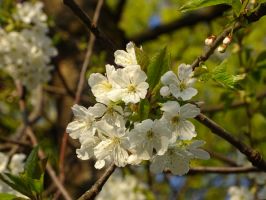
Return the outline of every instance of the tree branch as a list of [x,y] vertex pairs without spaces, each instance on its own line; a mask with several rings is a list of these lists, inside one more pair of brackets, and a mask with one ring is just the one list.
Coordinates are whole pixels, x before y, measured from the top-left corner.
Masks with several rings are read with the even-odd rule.
[[192,66],[193,70],[200,65],[200,63],[205,61],[212,55],[216,48],[220,45],[224,38],[230,34],[231,33],[236,31],[241,28],[245,26],[246,22],[251,23],[257,21],[266,14],[266,3],[263,3],[258,10],[249,15],[245,15],[242,17],[244,18],[239,20],[231,26],[225,29],[215,40],[208,50],[200,56],[194,60],[194,61],[191,66]]
[[208,173],[223,174],[235,174],[240,173],[257,172],[262,172],[258,168],[250,166],[245,166],[241,167],[199,167],[191,168],[188,173],[188,175],[192,175],[204,173],[204,174]]
[[[85,76],[90,60],[95,42],[95,38],[93,34],[94,33],[90,33],[90,37],[89,40],[86,54],[82,67],[79,78],[79,80],[76,91],[74,104],[78,104],[80,102],[83,88],[84,86],[85,80]],[[60,152],[59,166],[60,174],[60,179],[63,183],[64,179],[64,166],[65,154],[67,143],[68,135],[65,130],[62,138],[62,142]],[[100,14],[101,9],[104,2],[104,0],[98,0],[98,1],[93,18],[93,22],[91,22],[95,25],[97,24]]]
[[[205,107],[201,108],[201,111],[204,113],[213,113],[221,111],[224,111],[225,110],[225,106],[224,104],[220,104],[218,105],[209,107]],[[233,108],[238,108],[246,105],[250,103],[246,101],[237,101],[233,102],[231,105],[230,104],[228,108],[232,109]],[[256,96],[256,100],[259,101],[266,98],[266,92],[265,92],[263,93],[262,93]]]
[[108,38],[104,36],[104,35],[99,29],[92,21],[88,15],[78,6],[74,0],[63,0],[63,3],[71,9],[72,11],[81,21],[94,35],[97,40],[104,46],[102,47],[108,47],[113,53],[116,49],[114,43]]
[[108,179],[114,171],[116,167],[114,163],[109,166],[105,172],[96,182],[91,188],[91,189],[85,192],[82,196],[77,199],[79,200],[91,200],[95,198],[97,196]]
[[163,34],[169,33],[181,28],[192,26],[200,22],[209,21],[216,18],[221,16],[225,10],[226,10],[230,7],[229,6],[219,5],[220,6],[215,6],[198,11],[190,12],[186,14],[182,17],[168,24],[164,24],[151,29],[130,38],[129,39],[130,41],[134,41],[134,43],[139,44],[156,39],[158,37]]
[[241,152],[245,155],[247,156],[247,158],[253,165],[254,166],[264,171],[266,171],[266,163],[261,154],[240,141],[241,140],[236,139],[233,135],[221,127],[216,123],[210,119],[206,116],[202,114],[201,114],[196,117],[196,120],[203,124],[207,127],[215,134],[224,139],[235,147]]

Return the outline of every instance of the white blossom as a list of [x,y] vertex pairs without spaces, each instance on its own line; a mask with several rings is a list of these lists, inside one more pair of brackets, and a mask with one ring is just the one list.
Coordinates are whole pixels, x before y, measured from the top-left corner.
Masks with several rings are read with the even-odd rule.
[[199,148],[200,147],[205,144],[205,141],[197,140],[194,141],[186,147],[186,150],[195,158],[200,159],[207,160],[211,157],[210,156],[208,152],[204,150]]
[[117,73],[115,73],[113,77],[114,83],[114,89],[108,94],[110,99],[114,101],[120,100],[120,99],[126,103],[126,104],[131,103],[137,103],[141,100],[139,99],[144,99],[147,93],[147,90],[149,86],[147,82],[144,81],[148,78],[144,71],[141,70],[139,66],[132,66],[121,69],[117,69]]
[[128,154],[127,150],[129,146],[129,143],[125,126],[123,120],[118,123],[110,124],[105,121],[102,120],[98,122],[97,121],[96,125],[99,136],[101,140],[101,141],[94,149],[94,153],[97,160],[101,160],[110,159],[119,167],[123,167],[127,164]]
[[15,154],[13,155],[9,164],[9,168],[12,174],[18,174],[22,172],[23,172],[24,168],[24,161],[26,157],[26,155],[21,153],[19,154]]
[[[14,154],[11,158],[11,159],[5,154],[1,152],[0,153],[0,158],[1,162],[0,167],[0,173],[6,172],[14,175],[18,175],[20,173],[24,170],[24,160],[26,156],[25,155],[21,153],[17,154]],[[22,197],[27,199],[27,197],[16,191],[5,183],[0,180],[0,193],[6,193],[15,195],[18,197]],[[9,164],[8,165],[9,158],[10,160]]]
[[88,109],[82,106],[75,104],[72,108],[72,109],[74,116],[74,121],[68,124],[66,130],[67,133],[74,139],[76,139],[80,137],[81,135],[86,133],[92,136],[94,135],[95,131],[93,125],[94,122],[96,117],[100,117],[99,114],[100,113],[93,113],[88,107]]
[[90,75],[88,82],[91,88],[91,90],[93,94],[96,98],[96,101],[100,102],[104,102],[109,101],[108,97],[108,93],[113,90],[113,82],[114,82],[113,78],[113,74],[116,73],[114,66],[108,64],[107,66],[106,64],[106,76],[103,75],[99,73],[94,73]]
[[112,200],[126,200],[124,199],[131,200],[143,200],[147,199],[143,193],[141,191],[145,189],[146,189],[145,185],[138,180],[135,176],[127,175],[123,177],[115,172],[108,180],[104,186],[102,190],[96,198],[96,200],[107,200],[105,199]]
[[180,64],[178,68],[178,75],[176,75],[173,71],[169,71],[164,74],[161,78],[161,81],[164,86],[161,88],[160,92],[162,96],[164,96],[169,93],[165,93],[165,91],[169,90],[172,95],[177,99],[180,98],[185,101],[190,99],[197,94],[197,90],[196,89],[192,87],[193,83],[197,80],[194,78],[192,78],[193,74],[192,66],[184,64]]
[[175,145],[171,145],[170,147],[169,145],[168,151],[163,155],[159,155],[154,157],[154,159],[153,159],[150,167],[152,172],[154,173],[158,173],[162,172],[166,169],[170,170],[174,175],[181,175],[179,176],[186,174],[189,170],[189,164],[190,158],[188,153]]
[[7,167],[8,161],[8,156],[1,152],[0,153],[0,158],[1,162],[0,163],[0,173],[4,172]]
[[128,51],[120,50],[115,51],[114,55],[115,57],[115,63],[118,65],[125,67],[134,65],[138,65],[135,53],[134,44],[131,42],[129,42],[126,47],[126,50]]
[[154,150],[156,150],[156,154],[159,155],[163,155],[167,150],[169,142],[171,135],[170,131],[165,124],[158,120],[152,121],[151,119],[147,119],[141,122],[142,123],[135,124],[134,128],[130,133],[129,138],[131,146],[131,150],[132,148],[136,153],[138,158],[140,158],[144,160],[148,160],[152,158]]
[[47,16],[42,12],[42,3],[38,2],[35,3],[25,2],[24,3],[18,4],[12,16],[13,16],[15,22],[23,27],[18,30],[15,27],[12,31],[7,31],[3,29],[0,29],[0,66],[12,76],[16,80],[20,80],[29,90],[33,89],[39,85],[48,82],[51,77],[50,73],[53,67],[49,64],[52,57],[57,55],[57,50],[53,47],[52,40],[47,35],[48,28],[46,20]]
[[254,199],[254,195],[247,189],[248,188],[242,187],[233,186],[229,188],[228,192],[229,196],[229,200],[252,200]]
[[189,121],[186,119],[195,117],[200,113],[200,109],[196,106],[192,104],[186,104],[182,106],[180,106],[178,102],[174,101],[169,101],[165,103],[164,103],[161,109],[163,112],[164,110],[163,116],[162,118],[168,122],[171,130],[173,131],[173,137],[178,137],[178,139],[185,140],[190,140],[197,135],[196,134],[196,133],[194,125]]

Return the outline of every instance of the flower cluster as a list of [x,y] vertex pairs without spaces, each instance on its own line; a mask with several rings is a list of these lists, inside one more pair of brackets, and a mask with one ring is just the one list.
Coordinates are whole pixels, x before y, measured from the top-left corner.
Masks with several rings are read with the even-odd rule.
[[125,200],[123,199],[132,200],[142,200],[146,199],[145,195],[141,192],[147,190],[147,186],[137,180],[135,176],[126,175],[124,178],[121,174],[114,173],[110,178],[104,186],[101,192],[96,198],[96,200],[104,200],[108,199],[113,200]]
[[[2,68],[6,71],[16,80],[20,80],[27,88],[32,89],[38,85],[49,81],[50,77],[50,72],[53,66],[49,65],[52,56],[57,55],[57,51],[53,46],[51,39],[47,35],[48,32],[47,17],[43,12],[43,3],[39,2],[34,3],[28,2],[18,3],[14,11],[11,15],[11,19],[6,28],[0,26],[0,68]],[[8,27],[14,27],[10,31]]]
[[[1,152],[0,153],[0,161],[1,159],[0,166],[0,173],[6,172],[16,175],[24,171],[24,160],[26,157],[26,155],[22,154],[14,154],[9,161],[9,156]],[[26,197],[14,190],[6,184],[0,180],[0,193],[4,193],[13,194],[20,197]]]
[[197,90],[192,86],[196,79],[194,78],[192,69],[189,65],[181,64],[178,68],[178,76],[172,71],[167,72],[160,78],[163,85],[160,91],[163,101],[155,103],[154,109],[154,113],[158,113],[157,117],[147,114],[148,118],[141,120],[134,119],[134,115],[139,111],[139,105],[146,98],[149,91],[149,86],[147,76],[138,63],[135,53],[135,49],[134,45],[131,41],[127,46],[126,51],[119,50],[114,53],[115,59],[115,63],[121,67],[117,69],[111,65],[106,65],[106,75],[95,73],[90,75],[88,82],[95,97],[97,102],[94,106],[87,108],[75,104],[72,108],[75,119],[67,127],[67,131],[73,139],[79,139],[81,146],[77,151],[77,155],[80,159],[85,160],[92,158],[96,158],[95,168],[99,169],[105,166],[107,163],[114,162],[116,166],[123,167],[128,164],[137,165],[146,160],[151,160],[151,170],[154,172],[161,172],[167,168],[174,174],[182,175],[188,172],[190,160],[195,158],[204,159],[208,159],[210,155],[199,147],[205,143],[202,141],[192,140],[196,135],[195,127],[188,119],[194,118],[200,113],[200,109],[195,105],[183,102],[190,99],[197,94]]

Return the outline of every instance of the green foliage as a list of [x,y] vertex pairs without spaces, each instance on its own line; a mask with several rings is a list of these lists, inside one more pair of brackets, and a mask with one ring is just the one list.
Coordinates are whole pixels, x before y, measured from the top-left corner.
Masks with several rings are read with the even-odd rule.
[[244,79],[245,77],[245,75],[233,75],[229,73],[226,71],[227,65],[227,60],[224,60],[222,63],[212,70],[211,74],[211,78],[223,86],[232,89],[236,89],[239,82],[239,81]]
[[143,71],[146,71],[147,67],[149,66],[150,60],[147,54],[141,49],[137,47],[135,47],[135,52],[138,64],[140,65]]
[[212,1],[208,0],[190,0],[186,2],[186,4],[182,6],[179,10],[183,12],[185,12],[201,8],[211,6],[222,4],[226,4],[231,5],[232,1],[233,0],[210,0]]
[[155,87],[160,81],[161,76],[168,70],[169,70],[169,55],[167,54],[167,50],[168,49],[164,48],[162,50],[157,53],[154,57],[152,57],[151,61],[147,68],[147,73],[148,79],[147,81],[149,84],[150,91],[152,91]]
[[14,175],[9,173],[0,174],[0,179],[15,190],[28,197],[33,200],[40,200],[42,195],[43,189],[44,177],[45,167],[47,160],[41,160],[41,162],[38,158],[38,147],[35,147],[30,154],[26,160],[24,172],[18,175]]
[[150,110],[150,104],[148,100],[146,99],[142,100],[141,101],[139,104],[139,110],[138,112],[140,117],[140,121],[142,121],[148,118]]
[[10,194],[0,193],[0,199],[3,200],[27,200],[24,198],[15,196],[15,195]]

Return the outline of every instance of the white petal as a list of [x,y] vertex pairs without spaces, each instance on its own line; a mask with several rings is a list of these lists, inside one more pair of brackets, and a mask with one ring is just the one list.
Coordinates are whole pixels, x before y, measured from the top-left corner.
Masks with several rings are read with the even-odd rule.
[[190,122],[186,120],[182,120],[178,123],[177,130],[179,138],[179,139],[184,140],[191,140],[192,138],[196,136],[195,128],[193,124]]
[[200,114],[200,109],[195,105],[189,103],[187,104],[186,104],[182,106],[181,105],[180,112],[180,117],[184,119],[191,118],[193,118]]
[[171,95],[170,90],[168,86],[163,86],[160,90],[160,92],[161,96],[165,97],[170,95],[170,93]]
[[192,69],[190,65],[182,64],[180,66],[179,64],[178,71],[178,76],[180,80],[183,80],[189,78],[192,74]]
[[194,88],[190,88],[192,87],[188,88],[187,88],[181,92],[180,92],[179,96],[185,101],[189,100],[199,92]]
[[161,81],[164,85],[175,84],[179,83],[178,79],[176,75],[173,71],[169,71],[167,72],[161,77]]
[[116,148],[115,149],[113,156],[114,154],[114,162],[116,165],[116,166],[120,167],[124,167],[127,163],[128,154],[127,151],[119,146]]
[[165,161],[166,163],[164,156],[156,156],[153,160],[150,166],[150,170],[154,173],[159,173],[163,171],[165,167]]
[[88,84],[89,84],[91,88],[98,84],[99,84],[104,81],[107,81],[107,78],[101,74],[99,73],[94,73],[92,74],[91,74],[88,80]]
[[165,102],[161,108],[162,111],[173,114],[179,114],[180,110],[180,106],[178,102],[176,101],[167,101],[166,104]]
[[102,169],[105,165],[105,160],[100,160],[96,161],[96,162],[94,166],[96,169]]

